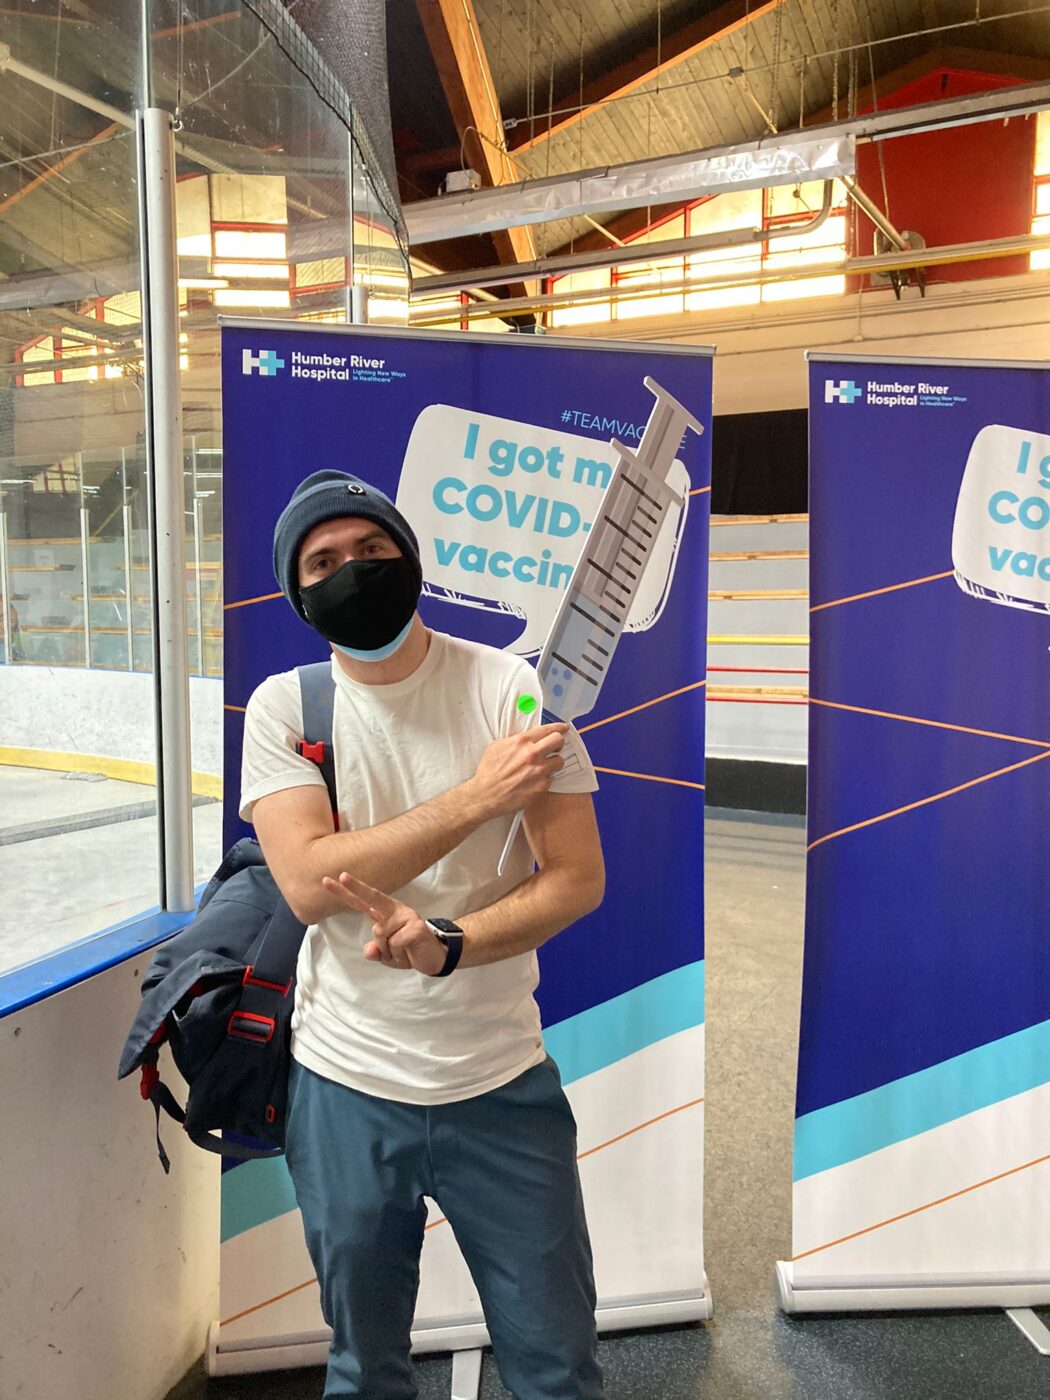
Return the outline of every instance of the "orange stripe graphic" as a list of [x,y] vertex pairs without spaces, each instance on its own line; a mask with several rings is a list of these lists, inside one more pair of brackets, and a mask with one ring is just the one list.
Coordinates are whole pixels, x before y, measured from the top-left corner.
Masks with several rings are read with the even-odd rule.
[[260,1303],[246,1309],[220,1322],[220,1326],[227,1326],[268,1306],[284,1299],[312,1285],[317,1285],[317,1279],[314,1277],[290,1288],[279,1294]]
[[706,685],[707,680],[700,680],[645,702],[619,713],[581,727],[578,731],[581,735],[602,726],[633,714],[662,702]]
[[688,493],[689,496],[693,496],[706,493],[711,491],[711,485],[703,487],[691,489]]
[[702,1104],[705,1100],[701,1097],[665,1112],[590,1149],[578,1154],[577,1160],[580,1161],[641,1131],[646,1128],[688,1109]]
[[1004,740],[1041,748],[1050,748],[1050,741],[1042,741],[1013,735],[978,729],[960,725],[912,716],[899,714],[818,699],[811,696],[809,701],[812,705],[896,720],[931,727],[935,727],[953,731]]
[[1040,1164],[1050,1162],[1050,1153],[1041,1157],[1007,1170],[942,1197],[886,1219],[842,1237],[793,1256],[793,1263],[923,1212]]
[[944,572],[896,584],[812,606],[809,610],[812,613],[851,602],[865,599],[953,576],[954,570],[949,570]]
[[823,836],[810,844],[807,849],[811,851],[826,842],[849,833],[884,821],[896,816],[949,797],[970,788],[1050,757],[1050,748],[1020,762],[984,775],[952,788]]
[[[578,1155],[577,1160],[590,1156],[660,1121],[704,1102],[702,1097],[672,1109]],[[316,1278],[311,1278],[271,1298],[265,1300],[221,1321],[219,1325],[223,1327],[261,1310],[310,1286],[317,1283]],[[448,1222],[443,1216],[427,1224],[425,1229],[430,1230]]]
[[702,791],[706,790],[705,785],[690,781],[611,768],[595,766],[595,771],[619,776],[623,776],[662,783],[684,786]]
[[230,704],[224,704],[223,708],[226,710],[239,713],[246,713],[246,707],[242,707]]
[[279,598],[284,596],[282,592],[278,591],[273,593],[235,602],[224,604],[223,610],[226,611],[246,607],[254,604]]

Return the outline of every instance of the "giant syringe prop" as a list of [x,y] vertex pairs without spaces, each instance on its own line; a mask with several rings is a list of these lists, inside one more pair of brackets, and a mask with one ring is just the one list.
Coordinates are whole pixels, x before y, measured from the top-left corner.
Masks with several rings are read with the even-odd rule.
[[[693,415],[654,380],[646,376],[644,384],[656,398],[636,452],[613,438],[611,445],[619,459],[555,617],[536,667],[544,703],[543,722],[572,721],[590,712],[597,701],[618,642],[669,510],[685,503],[667,480],[687,427],[700,435],[704,429]],[[570,733],[562,753],[565,772],[581,768],[576,738]],[[518,812],[500,858],[499,873],[503,871],[523,818]]]

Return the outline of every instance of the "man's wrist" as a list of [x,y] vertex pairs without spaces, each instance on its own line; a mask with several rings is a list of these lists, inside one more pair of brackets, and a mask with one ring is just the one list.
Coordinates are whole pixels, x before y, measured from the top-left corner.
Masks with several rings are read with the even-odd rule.
[[440,918],[426,919],[427,926],[446,950],[445,960],[441,968],[431,975],[438,977],[446,977],[452,974],[458,965],[462,954],[464,937],[462,928],[452,921]]
[[477,782],[476,778],[472,777],[453,789],[450,794],[456,801],[458,811],[463,814],[472,825],[478,826],[490,820],[496,813],[487,795]]

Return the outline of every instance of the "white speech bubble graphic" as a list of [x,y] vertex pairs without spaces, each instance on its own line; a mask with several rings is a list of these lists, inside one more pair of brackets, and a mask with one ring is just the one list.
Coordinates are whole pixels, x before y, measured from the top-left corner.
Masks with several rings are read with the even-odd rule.
[[968,594],[993,603],[1042,612],[1050,611],[1050,436],[997,424],[981,428],[971,446],[957,502],[952,541],[952,558],[957,583]]
[[[486,607],[525,618],[525,629],[509,648],[524,656],[542,647],[618,458],[610,443],[439,403],[423,409],[414,424],[402,466],[396,503],[418,535],[426,593],[468,606]],[[685,506],[668,513],[629,614],[626,631],[646,630],[658,620],[671,585],[685,513]],[[667,482],[687,502],[690,482],[683,463],[675,461]]]

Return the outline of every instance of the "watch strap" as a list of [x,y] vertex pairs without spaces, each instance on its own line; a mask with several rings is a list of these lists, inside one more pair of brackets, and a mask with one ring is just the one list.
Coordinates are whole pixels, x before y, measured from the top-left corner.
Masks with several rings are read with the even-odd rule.
[[443,919],[427,919],[427,924],[446,948],[446,959],[440,971],[434,975],[438,977],[448,977],[458,966],[462,953],[464,937],[462,929],[451,921]]

